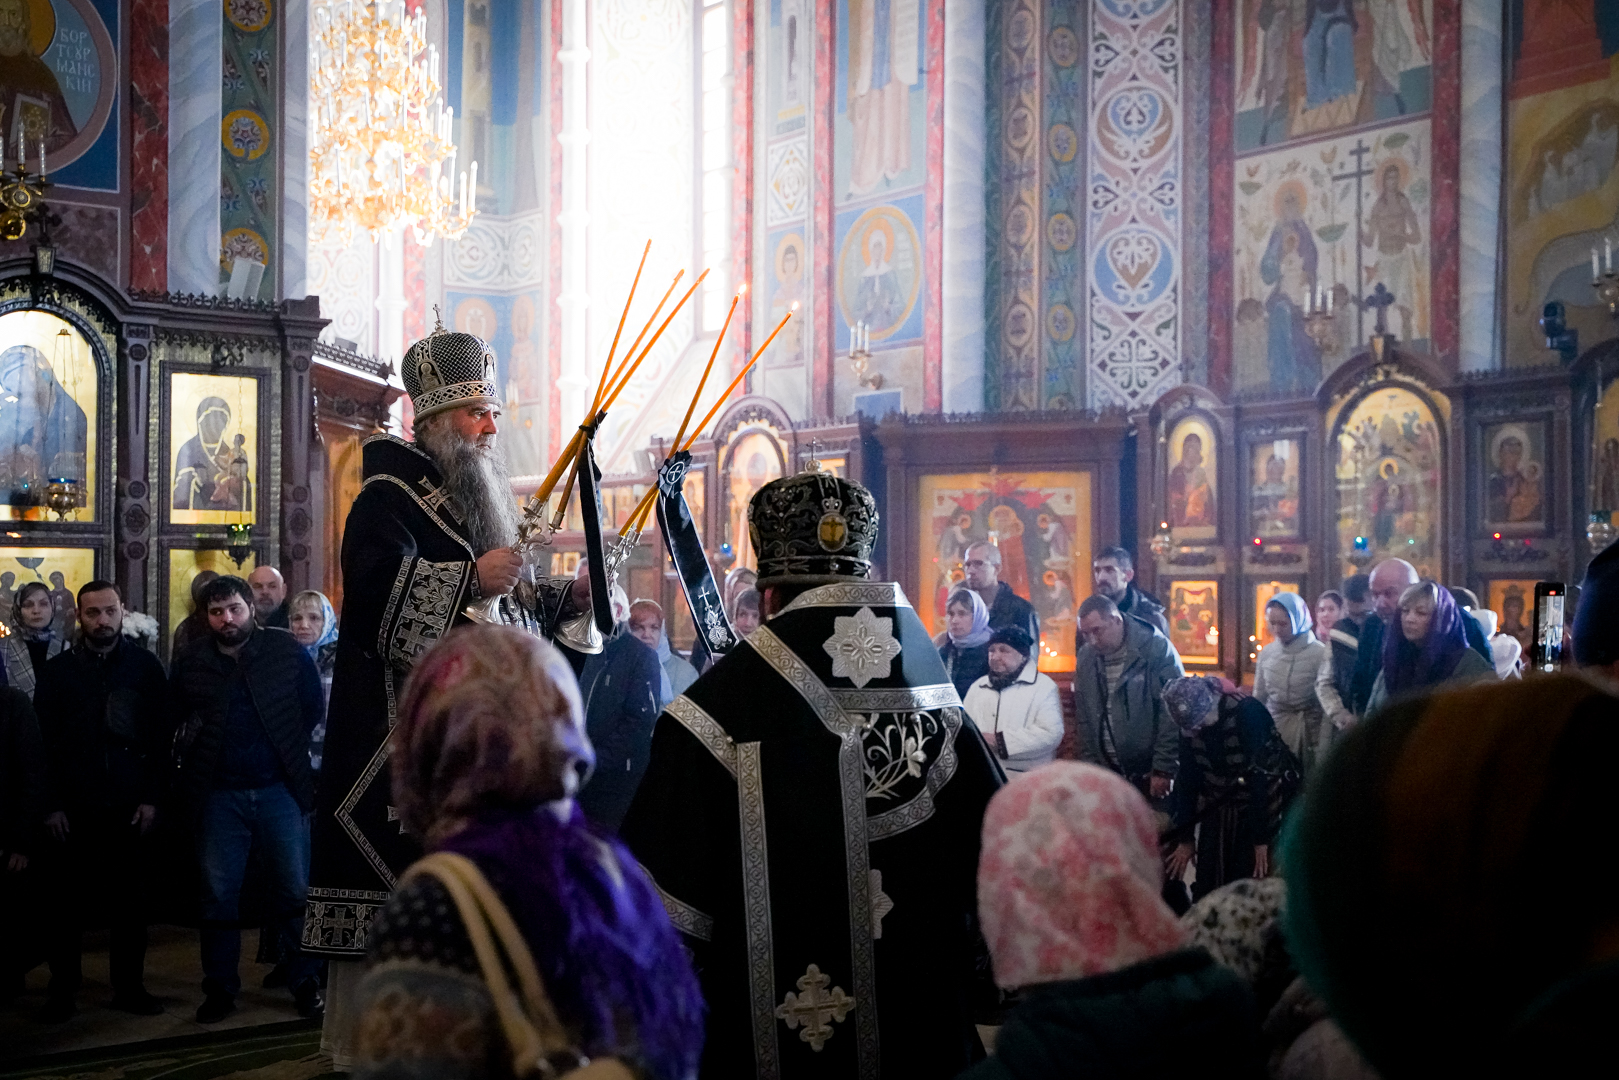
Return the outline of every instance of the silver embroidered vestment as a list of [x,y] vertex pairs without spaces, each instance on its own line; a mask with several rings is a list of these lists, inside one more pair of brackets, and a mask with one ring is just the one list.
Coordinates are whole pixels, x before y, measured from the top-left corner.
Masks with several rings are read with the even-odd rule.
[[851,580],[807,590],[670,705],[657,724],[650,766],[621,834],[651,874],[696,960],[709,1010],[705,1077],[949,1077],[966,1067],[976,973],[975,872],[982,810],[1003,778],[964,712],[924,629],[898,585]]

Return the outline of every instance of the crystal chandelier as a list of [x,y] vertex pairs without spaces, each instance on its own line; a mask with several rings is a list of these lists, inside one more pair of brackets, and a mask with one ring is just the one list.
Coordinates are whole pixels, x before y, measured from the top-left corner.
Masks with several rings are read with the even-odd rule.
[[357,229],[368,229],[374,241],[395,228],[411,226],[419,243],[429,244],[435,236],[458,240],[476,213],[477,162],[457,175],[455,167],[456,149],[452,141],[453,109],[442,105],[436,47],[427,46],[425,14],[409,15],[402,0],[376,0],[373,4],[348,0],[317,0],[313,11],[310,100],[313,123],[310,141],[309,224],[311,235],[341,246],[349,245]]

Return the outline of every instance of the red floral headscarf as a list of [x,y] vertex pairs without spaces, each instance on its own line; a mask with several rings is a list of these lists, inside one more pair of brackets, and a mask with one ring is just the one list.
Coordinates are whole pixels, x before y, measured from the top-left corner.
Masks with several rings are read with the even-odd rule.
[[978,879],[979,910],[998,985],[1010,988],[1086,977],[1116,971],[1184,946],[1189,938],[1160,896],[1162,873],[1156,825],[1149,806],[1139,792],[1118,774],[1086,764],[1061,760],[1018,777],[995,795],[986,811]]

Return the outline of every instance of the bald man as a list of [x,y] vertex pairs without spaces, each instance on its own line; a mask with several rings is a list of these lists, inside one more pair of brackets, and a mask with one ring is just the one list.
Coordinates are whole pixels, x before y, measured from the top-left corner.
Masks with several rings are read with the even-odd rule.
[[254,620],[262,627],[290,628],[287,604],[287,589],[282,574],[273,566],[263,566],[255,569],[247,578],[254,595]]
[[[1369,595],[1374,610],[1362,626],[1358,643],[1355,671],[1351,682],[1349,707],[1357,717],[1364,717],[1367,701],[1383,662],[1383,645],[1386,629],[1398,618],[1400,595],[1421,580],[1417,569],[1409,562],[1396,558],[1377,563],[1369,577]],[[1481,626],[1470,610],[1463,609],[1463,622],[1469,646],[1493,663],[1493,655]]]

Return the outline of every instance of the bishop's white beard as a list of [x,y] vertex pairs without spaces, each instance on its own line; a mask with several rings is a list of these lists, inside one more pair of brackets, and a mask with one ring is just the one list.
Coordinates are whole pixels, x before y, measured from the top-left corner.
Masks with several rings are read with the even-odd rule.
[[518,529],[518,512],[504,461],[496,447],[494,436],[481,436],[477,442],[470,442],[461,437],[450,423],[448,413],[420,421],[415,430],[417,443],[434,461],[444,478],[444,489],[460,518],[466,536],[477,553],[516,544]]

